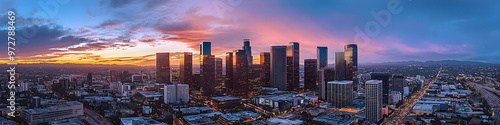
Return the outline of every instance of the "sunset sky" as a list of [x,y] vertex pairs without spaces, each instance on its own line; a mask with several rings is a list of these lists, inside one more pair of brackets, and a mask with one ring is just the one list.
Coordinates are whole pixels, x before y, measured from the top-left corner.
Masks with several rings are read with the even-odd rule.
[[[243,39],[250,39],[255,63],[260,52],[269,52],[272,45],[285,45],[293,41],[300,43],[301,64],[303,59],[316,58],[316,46],[327,46],[329,50],[329,64],[333,63],[333,52],[343,51],[343,44],[356,43],[359,47],[359,63],[403,61],[414,60],[421,61],[450,59],[454,60],[475,61],[490,63],[500,63],[500,1],[494,0],[475,1],[465,0],[391,0],[363,1],[351,0],[329,1],[294,0],[119,0],[8,0],[2,0],[0,4],[0,39],[7,40],[7,11],[12,10],[16,11],[17,45],[16,55],[18,63],[67,63],[90,64],[127,64],[143,66],[154,65],[155,52],[193,52],[196,58],[199,51],[199,42],[212,41],[212,53],[218,57],[223,57],[223,53],[242,48]],[[4,54],[0,54],[1,63],[8,63],[6,50]],[[360,29],[365,35],[361,40],[356,29]],[[376,16],[385,12],[391,16]],[[0,48],[8,48],[5,41]]]

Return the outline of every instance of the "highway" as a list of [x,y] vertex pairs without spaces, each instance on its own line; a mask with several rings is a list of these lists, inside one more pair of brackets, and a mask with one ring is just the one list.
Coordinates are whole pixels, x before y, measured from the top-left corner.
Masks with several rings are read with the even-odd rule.
[[424,96],[426,91],[434,82],[438,77],[442,70],[442,66],[436,75],[436,77],[427,83],[420,90],[416,95],[412,95],[408,101],[404,102],[403,105],[402,105],[387,118],[382,122],[382,125],[399,125],[404,123],[404,119],[406,116],[411,110],[417,102],[418,101]]

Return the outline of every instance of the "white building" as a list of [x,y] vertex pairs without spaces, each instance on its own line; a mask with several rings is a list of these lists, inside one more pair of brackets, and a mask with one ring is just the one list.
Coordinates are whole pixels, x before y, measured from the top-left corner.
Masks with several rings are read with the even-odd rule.
[[398,91],[391,91],[392,104],[393,102],[394,104],[400,102],[398,101],[402,100],[402,94]]
[[25,119],[25,121],[29,124],[37,124],[50,121],[76,117],[85,115],[83,113],[83,104],[77,101],[65,101],[65,102],[47,107],[45,108],[36,108],[23,110],[21,113],[21,117]]
[[404,96],[405,97],[409,95],[410,94],[409,87],[404,87],[403,97]]
[[184,103],[189,101],[189,85],[185,84],[176,84],[174,85],[165,85],[164,88],[164,102],[165,104],[174,103],[178,101],[180,101],[184,102]]
[[374,123],[378,122],[382,117],[382,81],[380,80],[370,80],[365,82],[365,86],[366,90],[365,92],[366,98],[366,117],[367,121]]

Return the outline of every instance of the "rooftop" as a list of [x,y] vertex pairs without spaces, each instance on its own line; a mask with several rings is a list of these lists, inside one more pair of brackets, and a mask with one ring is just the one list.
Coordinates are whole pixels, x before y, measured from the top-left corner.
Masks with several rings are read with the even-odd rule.
[[145,124],[152,125],[167,125],[169,124],[159,122],[148,117],[130,117],[126,118],[120,118],[122,123],[122,125],[136,125],[134,124],[133,123]]
[[219,101],[232,100],[240,100],[241,98],[230,96],[221,96],[217,97],[211,97],[211,99]]

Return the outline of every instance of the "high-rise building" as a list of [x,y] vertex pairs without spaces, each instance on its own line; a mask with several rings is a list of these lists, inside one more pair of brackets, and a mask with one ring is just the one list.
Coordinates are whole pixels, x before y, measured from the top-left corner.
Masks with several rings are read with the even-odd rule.
[[[200,45],[200,55],[212,55],[211,52],[211,42],[202,42]],[[200,56],[201,59],[202,59],[203,56]],[[203,60],[199,60],[201,61]]]
[[358,55],[358,51],[357,46],[356,44],[349,44],[344,46],[344,53],[346,65],[346,79],[354,79],[354,78],[357,74],[358,58],[357,60]]
[[300,78],[299,65],[299,43],[297,42],[290,42],[288,46],[287,47],[287,61],[286,59],[287,65],[287,89],[289,91],[297,90],[299,87]]
[[117,77],[116,70],[110,70],[110,80],[108,81],[112,82],[116,82],[117,81]]
[[346,80],[353,80],[354,88],[354,89],[356,92],[358,87],[357,87],[359,83],[359,79],[357,78],[358,72],[358,49],[356,44],[349,44],[344,46],[344,53],[346,65]]
[[201,78],[200,83],[201,81],[200,87],[201,85],[201,91],[203,95],[208,96],[214,96],[215,92],[215,87],[216,83],[215,76],[215,56],[213,55],[203,55],[203,63],[201,69],[202,69],[201,74]]
[[192,85],[193,75],[192,70],[193,72],[192,65],[192,53],[190,52],[182,52],[184,53],[180,53],[180,83],[185,84]]
[[317,90],[317,84],[316,86],[317,80],[317,76],[318,70],[317,59],[305,59],[304,62],[304,89],[307,90]]
[[287,46],[272,46],[271,48],[270,59],[271,57],[270,63],[271,69],[270,74],[271,72],[271,87],[278,88],[278,90],[285,91],[287,90],[287,64],[282,62],[287,62]]
[[317,47],[317,56],[318,68],[326,68],[328,63],[328,48],[326,47]]
[[248,65],[254,64],[251,62],[253,62],[253,58],[250,44],[250,39],[244,39],[244,46],[242,48],[245,52],[245,53],[247,56],[248,61]]
[[157,83],[165,83],[170,84],[170,69],[170,60],[169,62],[170,53],[156,53],[156,79]]
[[365,82],[365,92],[366,98],[365,96],[366,102],[366,117],[367,121],[369,121],[373,123],[377,123],[382,117],[382,85],[383,87],[382,82],[381,80],[369,80]]
[[233,66],[233,90],[233,95],[242,97],[246,97],[247,93],[249,92],[249,88],[248,73],[248,63],[247,56],[244,50],[235,50],[233,53],[233,62],[232,60]]
[[270,87],[270,74],[271,66],[270,61],[271,63],[270,54],[269,52],[263,52],[261,53],[260,54],[260,64],[262,69],[261,78],[261,82],[263,87]]
[[404,92],[404,87],[407,86],[406,83],[405,77],[401,74],[393,74],[392,79],[390,79],[390,81],[391,91],[395,91]]
[[189,85],[185,84],[176,84],[172,85],[165,85],[164,88],[164,103],[167,104],[174,103],[178,101],[184,103],[188,102],[189,100]]
[[93,81],[92,74],[93,73],[88,73],[87,76],[87,82],[90,86],[92,83],[92,79]]
[[326,68],[325,67],[324,72],[325,81],[334,81],[335,79],[335,72],[334,68]]
[[225,87],[230,90],[231,90],[233,86],[233,53],[231,52],[227,52],[226,55],[226,74],[225,78],[226,76]]
[[382,103],[385,104],[389,104],[390,102],[390,94],[391,88],[389,82],[391,75],[389,73],[385,72],[371,72],[370,75],[371,79],[377,80],[381,80],[382,82]]
[[122,82],[127,82],[125,83],[130,82],[131,82],[131,73],[130,75],[129,71],[123,71],[122,74]]
[[261,78],[263,73],[262,66],[263,65],[257,64],[253,64],[248,66],[248,76],[249,90],[250,88],[248,95],[253,95],[255,93],[259,93],[262,89],[262,82]]
[[344,57],[345,57],[344,54],[346,53],[342,52],[335,52],[335,80],[341,81],[342,80],[353,80],[351,79],[346,79],[346,63]]
[[213,96],[215,93],[215,82],[216,84],[215,77],[215,56],[211,54],[211,42],[202,42],[200,45],[200,77],[201,75],[200,82],[200,89],[203,95],[208,96]]
[[217,88],[221,88],[222,87],[223,79],[224,81],[223,74],[223,69],[222,71],[223,67],[222,58],[215,58],[215,65],[216,67],[215,72],[216,86]]
[[318,76],[317,79],[317,83],[319,91],[318,90],[319,95],[318,93],[318,98],[323,100],[326,99],[326,88],[325,73],[325,69],[318,69],[317,76]]
[[329,81],[327,84],[327,101],[331,103],[336,107],[340,108],[348,106],[352,104],[353,96],[353,90],[352,86],[353,82],[351,81]]

